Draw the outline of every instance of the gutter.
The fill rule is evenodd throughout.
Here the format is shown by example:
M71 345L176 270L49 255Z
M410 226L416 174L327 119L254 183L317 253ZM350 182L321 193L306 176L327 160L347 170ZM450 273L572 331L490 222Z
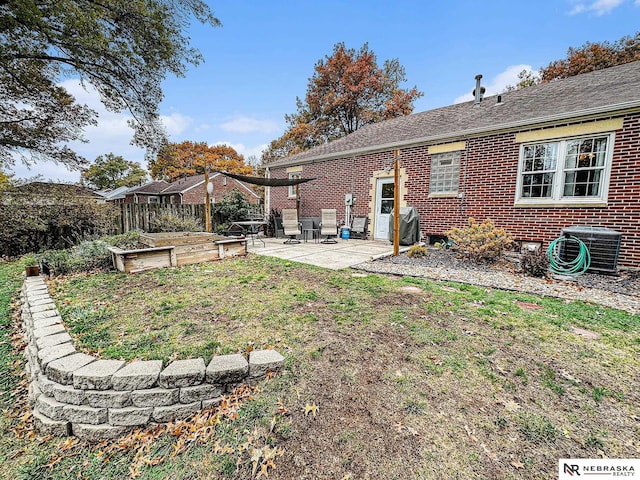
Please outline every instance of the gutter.
M515 121L488 127L475 128L461 131L452 134L423 137L402 141L351 149L297 160L293 159L279 164L268 164L272 168L281 168L293 165L302 165L321 161L392 150L399 148L405 148L445 141L454 141L467 137L476 137L482 134L493 134L528 127L542 127L546 124L555 123L562 120L566 121L580 119L585 120L605 114L618 115L640 111L640 101L634 100L604 107L596 107L567 114L557 114L521 121Z

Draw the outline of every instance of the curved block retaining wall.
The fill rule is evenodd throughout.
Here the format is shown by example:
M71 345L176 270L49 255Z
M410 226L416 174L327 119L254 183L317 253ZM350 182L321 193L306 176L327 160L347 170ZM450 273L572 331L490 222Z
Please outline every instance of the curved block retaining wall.
M165 367L161 360L126 362L118 360L103 360L77 351L48 292L47 285L41 277L27 277L22 289L22 320L28 342L25 352L27 373L29 378L29 401L32 406L36 427L40 432L60 436L72 435L91 440L100 440L120 437L135 427L181 419L220 403L222 395L244 382L250 383L262 379L268 371L279 371L285 360L276 350L251 351L247 360L242 354L214 356L207 366L202 358L173 361Z

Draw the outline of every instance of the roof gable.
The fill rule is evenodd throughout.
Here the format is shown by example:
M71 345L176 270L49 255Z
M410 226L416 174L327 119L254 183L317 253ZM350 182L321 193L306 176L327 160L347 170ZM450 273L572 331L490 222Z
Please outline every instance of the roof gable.
M161 194L166 194L183 193L203 183L204 183L204 174L181 178L169 184L162 190Z

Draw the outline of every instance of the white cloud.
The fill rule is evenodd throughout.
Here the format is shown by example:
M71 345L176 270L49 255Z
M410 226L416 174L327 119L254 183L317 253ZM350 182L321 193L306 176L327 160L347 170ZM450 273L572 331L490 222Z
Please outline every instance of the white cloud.
M169 115L161 115L161 120L164 125L169 136L174 135L179 135L185 131L192 123L192 119L189 117L176 112Z
M107 136L111 137L116 136L130 139L134 133L127 123L131 116L123 113L116 113L108 111L101 102L99 94L95 88L87 84L83 87L78 80L74 79L64 81L61 85L76 98L77 103L86 105L94 110L98 113L98 127L89 127L85 130L88 140L97 135L88 135L93 132L100 132L99 137Z
M99 94L91 85L87 84L83 87L77 79L69 79L60 84L76 98L77 103L87 105L98 113L98 125L85 128L84 136L88 142L70 142L68 146L90 161L99 156L110 152L122 156L126 159L137 162L145 168L144 150L130 144L134 132L127 123L132 117L127 113L116 113L108 111L101 102ZM41 175L46 179L69 181L79 181L79 172L68 171L63 165L57 165L51 162L41 162L33 166L30 170L21 164L16 164L12 171L18 178L28 178L37 175ZM161 115L161 119L169 135L179 135L186 131L193 122L192 118L177 112L166 115ZM205 128L209 126L203 125L199 128Z
M534 74L538 72L533 70L531 66L526 64L521 64L517 65L513 65L508 67L487 82L483 80L481 83L486 89L484 96L489 96L501 93L505 90L508 85L514 85L518 83L518 75L522 70L533 71ZM454 103L460 103L473 100L474 98L473 94L470 92L454 99ZM472 87L470 91L474 91Z
M244 156L245 160L252 156L256 156L259 160L263 151L269 147L267 143L251 146L246 146L241 143L234 143L226 141L217 141L210 143L210 146L222 145L226 145L234 149L240 154Z
M63 183L74 182L78 182L80 178L79 172L67 170L64 166L56 164L52 162L40 162L30 168L18 162L11 168L6 168L10 173L14 174L16 178L25 179L29 179L40 175L44 179Z
M111 152L122 156L128 160L137 161L143 166L144 151L129 144L134 133L127 123L131 116L127 114L110 112L102 105L98 92L90 85L83 87L77 79L69 79L60 84L76 98L77 103L87 105L98 113L98 125L85 128L83 137L89 142L85 143L79 141L67 143L69 147L90 161L101 155ZM63 165L50 162L39 162L29 169L18 162L11 170L19 178L28 178L37 175L41 175L46 179L75 182L80 180L79 172L67 170Z
M599 16L610 13L614 9L621 5L625 0L596 0L590 3L579 2L575 4L569 14L574 15L586 12L592 12ZM640 4L640 0L635 0L636 5Z
M263 133L272 133L278 128L276 122L269 120L260 120L246 116L237 116L222 124L221 127L222 131L241 133L252 133L256 132Z

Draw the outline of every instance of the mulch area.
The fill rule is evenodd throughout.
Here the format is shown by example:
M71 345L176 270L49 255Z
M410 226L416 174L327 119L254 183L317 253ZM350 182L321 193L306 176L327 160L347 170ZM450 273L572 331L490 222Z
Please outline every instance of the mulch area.
M372 272L423 277L438 280L445 280L561 298L587 301L621 309L633 314L640 314L640 271L619 270L618 275L605 275L589 273L574 277L565 277L549 276L545 278L539 278L528 276L523 273L514 257L510 256L493 263L476 263L465 258L453 251L433 248L428 248L425 257L410 257L405 254L362 263L354 268Z

